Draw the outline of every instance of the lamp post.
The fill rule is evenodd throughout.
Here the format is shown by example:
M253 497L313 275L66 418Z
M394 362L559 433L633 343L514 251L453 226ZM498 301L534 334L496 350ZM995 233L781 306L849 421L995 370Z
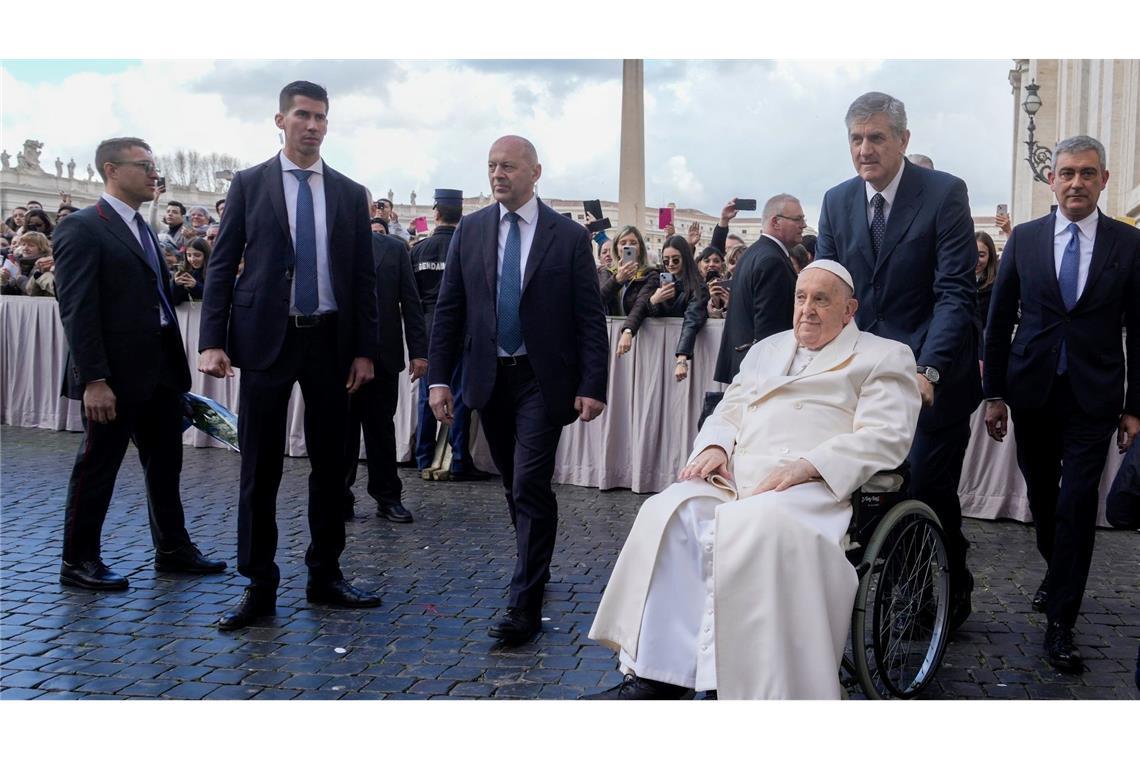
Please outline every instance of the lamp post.
M1038 144L1035 139L1035 114L1041 109L1042 101L1038 95L1039 87L1033 79L1025 88L1027 94L1022 105L1025 112L1029 117L1028 128L1028 139L1026 143L1028 154L1026 159L1030 166L1035 180L1043 183L1048 184L1047 170L1052 166L1052 152L1048 147Z

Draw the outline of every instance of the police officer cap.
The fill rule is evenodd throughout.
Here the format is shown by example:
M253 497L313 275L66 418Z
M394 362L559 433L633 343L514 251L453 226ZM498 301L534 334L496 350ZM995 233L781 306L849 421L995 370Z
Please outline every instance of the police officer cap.
M439 188L434 191L434 201L436 206L449 206L462 207L463 203L463 194L461 190Z

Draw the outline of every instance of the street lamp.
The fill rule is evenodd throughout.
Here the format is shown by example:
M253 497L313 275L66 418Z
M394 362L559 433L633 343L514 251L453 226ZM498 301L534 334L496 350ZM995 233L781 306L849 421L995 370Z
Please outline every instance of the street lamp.
M1030 166L1035 180L1047 184L1049 181L1046 173L1052 166L1052 152L1048 147L1038 144L1035 139L1035 114L1041 109L1042 101L1038 95L1039 87L1033 79L1025 88L1027 94L1022 105L1025 112L1029 117L1028 129L1028 139L1026 143L1028 154L1026 159Z

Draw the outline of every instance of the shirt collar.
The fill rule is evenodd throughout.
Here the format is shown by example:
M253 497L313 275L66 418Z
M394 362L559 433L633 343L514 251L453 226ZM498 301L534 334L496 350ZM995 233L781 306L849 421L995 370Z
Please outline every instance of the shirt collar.
M1099 218L1099 210L1095 208L1093 213L1076 223L1082 235L1089 240L1095 240L1095 232ZM1072 222L1058 209L1055 215L1055 223L1054 238L1067 232L1068 227Z
M104 191L101 196L123 219L129 225L133 224L136 215L138 211L132 208L126 203L120 199Z
M775 242L781 249L785 255L790 257L790 254L787 248L783 243L783 242L768 233L764 232L761 237L765 237Z
M299 170L303 168L290 161L286 156L282 150L279 155L283 171ZM323 158L318 158L317 162L303 170L314 172L323 176Z
M887 206L893 206L893 202L898 190L899 184L907 162L904 160L895 176L885 189L881 191L877 191L869 182L865 182L865 187L867 202L870 203L876 193L881 193Z
M515 212L519 215L522 221L529 225L533 224L538 214L538 200L537 195L532 195L531 199ZM500 212L500 223L504 218L509 211L502 203L499 204Z

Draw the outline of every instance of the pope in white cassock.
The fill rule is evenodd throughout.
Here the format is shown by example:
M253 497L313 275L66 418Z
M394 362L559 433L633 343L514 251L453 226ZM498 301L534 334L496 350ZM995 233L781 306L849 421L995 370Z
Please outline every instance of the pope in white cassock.
M720 404L699 433L678 482L644 502L614 569L589 635L618 652L624 683L589 699L670 699L696 691L717 690L719 698L840 698L839 671L858 581L841 545L852 515L849 496L877 472L900 466L910 449L921 404L914 357L907 345L859 331L853 319L857 306L848 270L833 261L818 261L804 268L796 283L793 330L773 335L752 347Z

